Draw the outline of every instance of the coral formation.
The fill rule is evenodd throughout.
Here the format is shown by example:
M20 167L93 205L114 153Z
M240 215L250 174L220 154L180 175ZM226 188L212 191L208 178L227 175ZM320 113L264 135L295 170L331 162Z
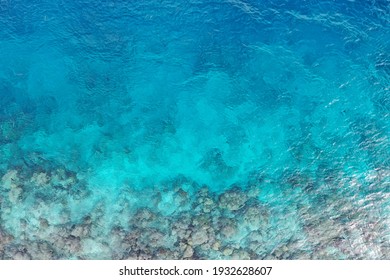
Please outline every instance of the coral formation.
M310 196L315 204L308 207L301 205L297 214L301 219L298 225L286 211L293 208L279 209L269 203L265 204L255 197L249 198L245 191L236 185L217 195L206 186L200 187L195 195L180 202L171 215L164 215L153 209L146 207L125 211L122 205L120 211L110 212L103 201L97 201L86 215L78 219L72 218L67 214L70 201L58 200L63 192L67 192L78 184L72 172L54 170L49 172L19 173L13 168L2 175L2 183L1 198L3 227L0 231L0 256L4 259L133 259L313 259L383 258L388 255L389 249L385 237L389 229L384 220L377 217L374 212L368 212L364 210L352 200L354 193L344 194L343 200L337 195L324 197L321 193L312 191ZM12 218L13 208L30 199L36 199L28 216L19 216L19 232L15 232L16 217ZM288 222L280 218L282 214L293 226L284 235L274 232L275 228L283 234L283 227L278 228L278 224ZM74 199L81 205L88 202L94 194L90 191L83 197ZM40 197L42 187L53 190L51 196L57 200ZM22 189L29 187L27 194L17 193L10 195L13 190ZM366 177L368 181L373 181L374 172ZM179 188L178 193L185 196L183 189ZM305 203L298 198L297 205ZM57 215L48 209L57 209ZM327 205L327 210L323 210L321 205ZM118 226L116 221L126 222ZM187 212L187 203L192 210ZM188 183L184 181L172 185ZM340 194L346 190L339 189Z

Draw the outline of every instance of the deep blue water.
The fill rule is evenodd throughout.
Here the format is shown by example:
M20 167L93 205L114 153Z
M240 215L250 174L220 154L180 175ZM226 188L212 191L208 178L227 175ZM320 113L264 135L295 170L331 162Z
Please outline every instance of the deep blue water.
M187 259L390 259L390 1L314 1L207 0L175 1L140 0L126 1L0 0L0 259L69 259Z

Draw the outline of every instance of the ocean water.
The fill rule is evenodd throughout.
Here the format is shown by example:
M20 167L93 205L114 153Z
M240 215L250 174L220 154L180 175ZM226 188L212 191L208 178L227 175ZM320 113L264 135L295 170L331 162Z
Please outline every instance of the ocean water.
M323 1L253 0L131 0L104 1L78 0L0 0L0 259L390 259L390 0Z

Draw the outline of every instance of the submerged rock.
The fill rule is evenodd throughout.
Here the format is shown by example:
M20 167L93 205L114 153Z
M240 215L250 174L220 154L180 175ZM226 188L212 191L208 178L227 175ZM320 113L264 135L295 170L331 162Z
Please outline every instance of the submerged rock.
M4 259L13 260L30 260L33 258L32 257L28 250L26 246L22 244L17 244L15 245L9 245L4 248Z
M253 230L263 228L265 228L267 225L269 217L269 212L267 208L256 201L252 203L247 205L243 208L240 211L240 217L242 217L244 225L248 226L249 228Z
M16 170L9 170L7 173L2 176L1 183L2 188L7 189L11 189L19 186L19 180L18 171Z
M235 219L227 218L221 218L218 222L219 229L218 233L219 231L223 236L225 238L231 238L236 235L238 231L238 227L237 223Z
M38 173L34 173L31 179L31 183L39 187L44 187L48 186L48 185L50 181L50 177L44 172L40 172Z
M232 211L236 211L243 207L248 199L247 195L237 187L235 187L223 193L219 196L219 207L223 209L226 209Z
M0 228L0 255L1 257L3 250L4 252L4 247L10 244L14 239L14 237L6 232Z
M195 246L197 246L206 243L208 241L208 237L207 232L206 230L201 230L194 232L191 236L191 243Z
M193 249L189 244L184 251L182 258L186 259L191 258L192 258L192 257L194 253L194 250Z

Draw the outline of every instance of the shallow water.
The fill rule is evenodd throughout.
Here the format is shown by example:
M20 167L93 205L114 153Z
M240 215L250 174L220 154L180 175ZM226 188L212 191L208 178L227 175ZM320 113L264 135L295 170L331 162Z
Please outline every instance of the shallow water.
M298 5L296 1L217 0L213 1L60 1L0 0L0 259L390 259L390 1L304 1Z

